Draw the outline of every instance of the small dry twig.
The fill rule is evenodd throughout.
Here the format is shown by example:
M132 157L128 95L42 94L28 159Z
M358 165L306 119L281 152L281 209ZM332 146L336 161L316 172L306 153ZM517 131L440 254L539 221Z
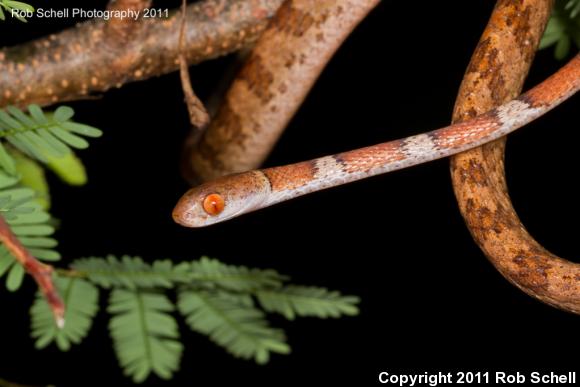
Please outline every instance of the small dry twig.
M178 56L179 60L181 85L185 96L185 101L188 109L190 121L194 128L194 133L191 134L197 142L203 130L209 122L209 115L203 104L199 99L192 88L189 73L185 47L185 37L186 15L187 1L183 0L182 5L182 12L179 36L179 52Z

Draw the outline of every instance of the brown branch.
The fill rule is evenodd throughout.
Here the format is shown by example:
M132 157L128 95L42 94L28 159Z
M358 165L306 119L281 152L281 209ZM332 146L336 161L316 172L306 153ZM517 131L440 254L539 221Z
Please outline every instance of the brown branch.
M492 263L509 281L528 294L551 305L576 313L580 313L580 265L559 258L545 249L529 235L520 221L511 203L507 190L504 167L505 138L451 158L451 170L454 187L460 209L475 240ZM509 0L499 0L469 66L460 90L454 115L456 120L469 118L511 99L519 94L548 18L553 0L527 0L516 2Z
M194 127L193 136L196 142L202 131L209 122L209 116L203 104L195 94L192 87L185 53L185 44L186 10L187 1L183 0L182 3L182 14L179 37L179 54L180 78L191 123Z
M103 92L113 87L119 87L126 83L164 74L179 69L178 48L179 21L178 14L173 14L169 19L159 18L143 20L131 25L128 39L106 39L111 21L93 20L51 36L25 44L0 50L0 106L15 104L21 106L32 102L46 105L60 101L82 99L93 93ZM193 64L235 51L252 43L265 27L267 21L280 4L282 0L204 0L187 7L186 54L188 63Z
M52 279L53 268L40 262L27 251L14 234L7 223L4 218L0 215L0 241L17 262L22 265L27 273L33 277L46 300L54 315L57 326L61 328L64 326L64 319L65 307L63 302L59 295Z
M127 18L113 18L106 24L106 39L110 41L114 41L117 46L120 42L126 43L133 39L140 19L136 20L133 18L129 17ZM112 0L107 7L111 11L120 10L141 11L151 5L151 0ZM140 17L142 17L144 13L140 12Z

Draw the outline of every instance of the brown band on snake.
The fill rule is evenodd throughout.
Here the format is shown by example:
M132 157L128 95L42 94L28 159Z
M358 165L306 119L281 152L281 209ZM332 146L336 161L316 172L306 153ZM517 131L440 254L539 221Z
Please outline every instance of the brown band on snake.
M268 155L283 130L302 102L326 64L343 41L363 18L378 4L380 0L286 0L256 44L244 67L232 84L216 117L205 132L199 143L190 142L184 166L185 173L193 181L203 181L230 173L244 171L258 167Z
M561 259L545 249L529 235L520 221L510 201L505 178L504 161L505 140L500 140L455 156L452 160L451 167L453 183L460 209L475 240L487 257L506 279L531 296L556 307L580 314L580 265ZM454 117L458 119L467 118L480 113L509 99L518 94L548 17L552 1L542 0L527 0L519 2L500 0L468 69L459 95Z

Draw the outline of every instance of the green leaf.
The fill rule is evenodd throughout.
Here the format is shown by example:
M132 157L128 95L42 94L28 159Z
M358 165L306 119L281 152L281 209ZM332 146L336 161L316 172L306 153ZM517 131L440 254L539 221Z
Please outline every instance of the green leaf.
M191 262L191 266L192 278L200 283L209 287L213 287L217 286L226 290L246 292L264 288L279 287L283 284L281 283L288 278L283 276L272 270L249 269L243 266L238 266L226 265L215 259L211 259L207 257L203 257L198 261Z
M63 128L69 131L89 137L98 137L102 136L102 131L96 128L87 125L74 122L66 122L62 124Z
M152 373L164 379L169 379L178 368L184 346L179 341L179 333L176 321L169 313L175 309L166 295L117 289L112 291L108 310L112 315L109 326L113 340L115 351L125 374L131 377L136 384L142 382Z
M0 277L5 274L8 270L15 262L15 261L2 244L1 246L0 244Z
M185 317L188 325L193 330L209 336L215 343L223 347L234 356L246 359L254 358L257 363L262 364L267 363L271 352L286 354L290 353L290 347L286 344L284 335L282 331L270 327L264 317L263 312L250 306L236 302L219 292L215 292L183 290L179 294L178 308Z
M95 286L80 278L69 278L55 277L55 283L66 306L64 327L60 330L56 325L52 312L44 297L39 292L30 310L31 320L31 336L36 339L35 345L37 349L44 348L55 341L60 351L68 351L72 344L79 344L91 328L93 320L98 310L98 290Z
M557 0L553 9L552 14L540 43L540 49L542 49L555 45L554 56L560 60L565 58L569 52L573 41L580 48L580 0Z
M567 56L570 49L571 44L571 40L568 36L564 36L557 42L554 54L556 59L561 60L565 58Z
M264 310L281 314L292 321L296 316L310 316L322 318L326 318L331 317L336 318L346 315L357 315L359 311L356 304L360 302L359 298L354 296L343 296L337 291L330 292L326 289L317 287L310 287L290 285L279 289L261 290L256 293L257 298Z
M11 8L25 11L30 12L34 12L34 7L26 3L21 2L19 1L7 0L3 0L6 5Z
M10 175L14 175L16 172L15 164L13 159L7 152L4 146L0 143L0 167L5 170L4 171Z
M87 176L85 168L82 162L73 152L70 152L60 157L55 157L49 156L47 166L49 168L64 182L70 185L77 186L81 186L87 184Z
M18 182L20 178L17 176L13 176L7 175L1 172L0 173L0 189L3 189L14 185Z
M56 159L61 158L71 153L71 147L82 149L87 148L89 144L82 136L91 137L97 137L103 134L100 130L86 125L75 123L69 120L73 117L74 113L72 108L65 106L59 106L53 114L45 114L38 105L28 105L29 116L12 105L0 111L0 138L4 138L17 149L32 158L45 163L53 162L58 169L59 163ZM2 156L2 149L0 149L0 166L10 173L10 165ZM78 172L80 163L73 158L65 160ZM77 176L73 181L79 180Z
M151 264L145 262L139 257L123 256L119 259L112 255L108 255L106 259L93 257L79 259L73 262L71 267L84 275L91 281L105 288L116 287L123 287L131 289L142 288L150 288L157 287L170 288L176 283L187 283L190 277L187 271L187 266L180 265L174 266L170 260L158 260Z
M74 115L74 110L71 108L67 106L59 106L54 113L54 117L53 115L54 120L60 123L63 123L71 119Z
M31 226L16 226L12 227L12 231L17 235L36 236L45 236L53 234L54 230L53 226L43 225L33 225Z
M71 133L57 126L55 126L50 128L51 133L68 145L80 149L84 149L88 147L88 142L82 138Z
M8 274L6 282L6 287L9 291L13 292L19 289L23 281L25 272L23 267L19 264L14 264L11 268Z
M50 195L48 183L46 179L44 169L35 161L25 156L21 153L16 151L11 152L11 157L14 161L16 171L20 174L21 178L20 182L23 186L28 187L35 191L36 195L35 200L40 204L41 208L45 210L50 207Z
M57 243L54 239L50 238L40 237L20 237L19 239L23 245L27 246L28 247L40 247L49 248L56 247Z
M28 109L35 122L39 125L44 125L48 124L48 121L42 110L39 105L34 104L28 105Z

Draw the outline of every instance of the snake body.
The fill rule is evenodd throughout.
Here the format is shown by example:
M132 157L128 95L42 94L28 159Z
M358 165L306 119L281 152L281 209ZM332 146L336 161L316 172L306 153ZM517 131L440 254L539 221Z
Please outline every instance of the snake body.
M316 81L323 69L350 33L380 1L376 0L286 0L282 5L256 44L242 69L230 87L217 113L198 142L193 135L187 142L184 170L192 182L206 181L228 174L250 170L259 167L268 155L285 128Z
M225 176L190 189L180 200L174 209L173 217L179 224L190 227L200 227L210 225L302 195L442 158L473 148L502 137L541 116L574 94L580 87L580 53L557 72L540 84L515 99L472 119L426 133L290 165L246 172Z

